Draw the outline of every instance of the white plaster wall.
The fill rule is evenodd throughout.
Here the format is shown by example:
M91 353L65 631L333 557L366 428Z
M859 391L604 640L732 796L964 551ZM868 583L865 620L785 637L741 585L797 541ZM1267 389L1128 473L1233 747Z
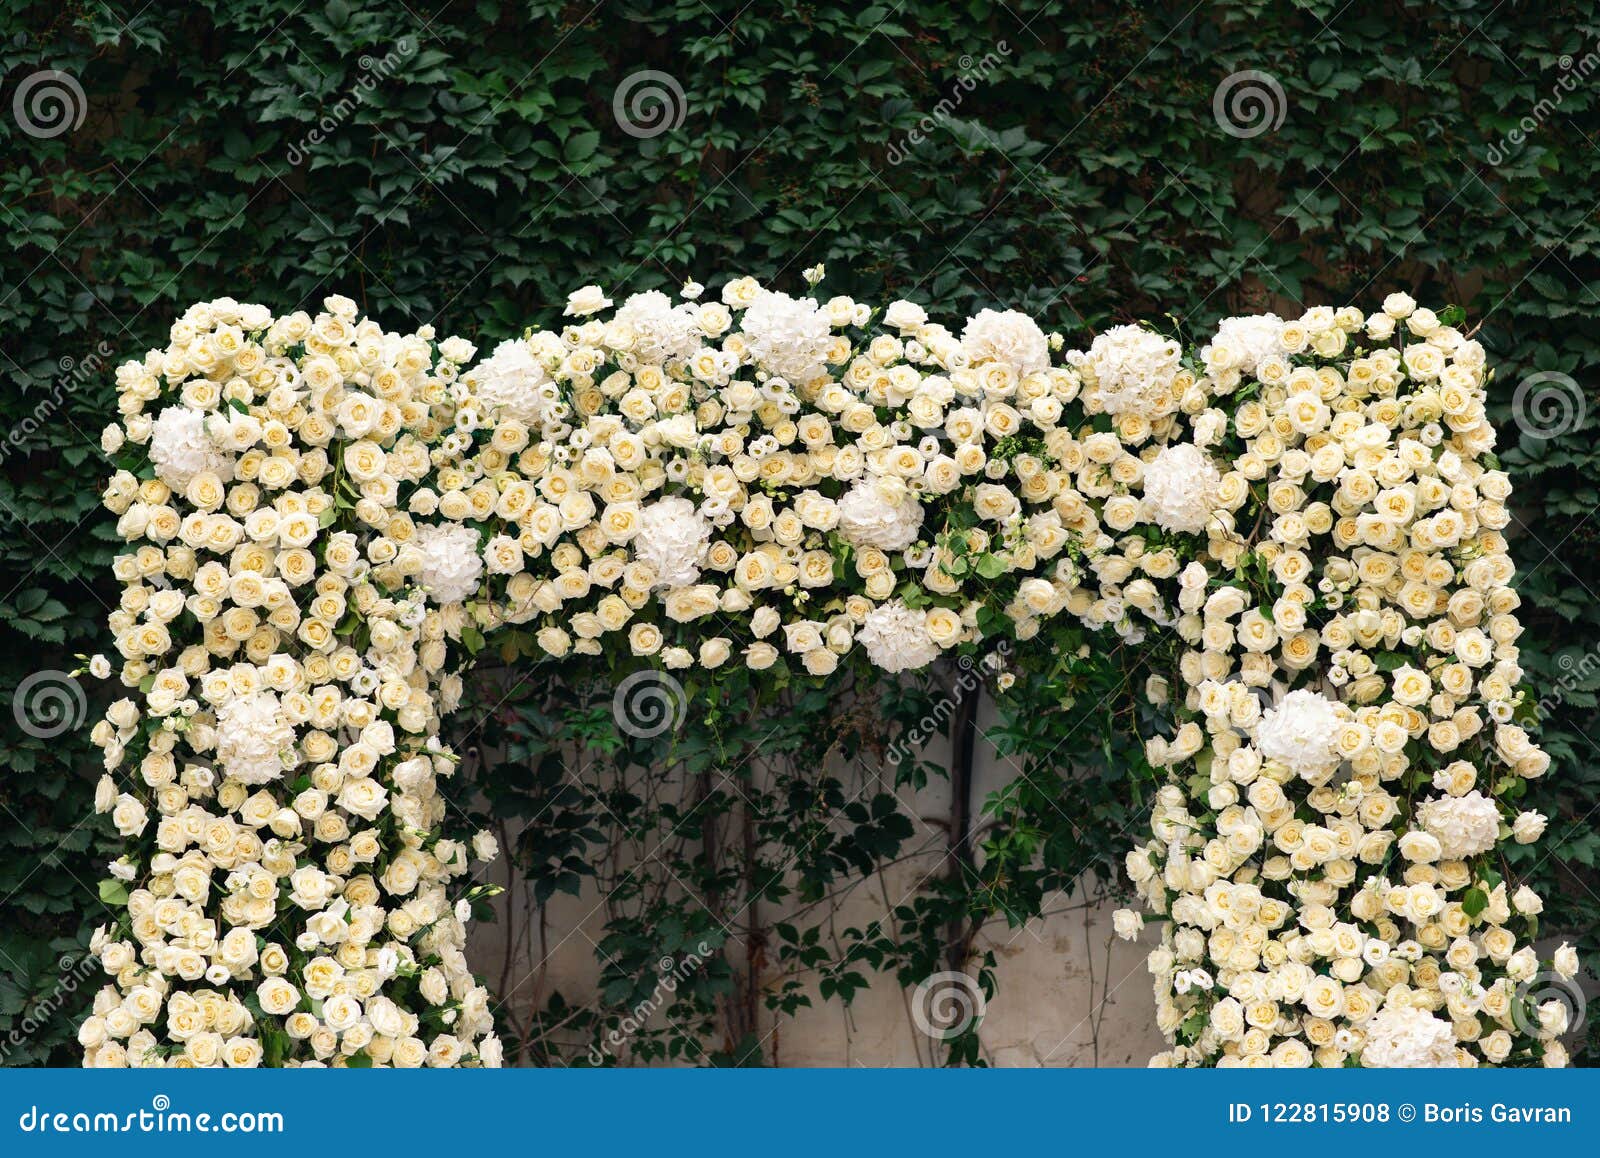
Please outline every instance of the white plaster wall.
M1000 920L980 932L975 948L995 952L998 993L985 1010L980 1036L988 1062L994 1066L1142 1066L1164 1043L1153 1025L1153 1006L1143 947L1113 938L1110 905L1082 892L1049 900L1046 917L1014 930ZM497 923L475 925L468 956L504 1004L502 1015L522 1017L558 989L570 1004L592 998L598 971L593 950L604 920L603 898L592 891L553 899L541 914L517 880L498 902ZM786 1019L762 1013L763 1055L780 1066L917 1066L937 1064L939 1044L917 1027L911 1006L914 996L887 976L857 995L850 1008L814 997L814 1006ZM887 870L878 881L854 891L838 909L838 927L865 925L914 892L928 875L950 870L947 849L952 807L950 785L941 779L914 795L902 789L901 798L918 821L917 839L926 851ZM972 797L974 813L984 798L1020 772L979 740ZM948 760L946 744L929 749L931 757ZM504 866L496 866L491 878L505 884ZM784 914L763 911L768 926Z

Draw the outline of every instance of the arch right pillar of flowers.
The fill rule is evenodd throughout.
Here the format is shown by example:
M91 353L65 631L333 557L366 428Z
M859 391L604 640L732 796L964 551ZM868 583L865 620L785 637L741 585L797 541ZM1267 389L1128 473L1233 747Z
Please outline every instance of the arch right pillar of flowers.
M498 1065L489 997L463 956L470 858L493 856L492 839L446 839L437 782L454 764L438 733L476 653L494 632L520 632L545 655L578 654L664 683L738 668L822 680L855 663L889 675L1009 640L1018 654L1049 647L1058 624L1078 624L1140 645L1163 675L1149 689L1170 725L1146 750L1168 777L1127 871L1164 931L1150 958L1167 1065L1560 1065L1563 1006L1530 995L1577 972L1570 948L1543 963L1530 942L1539 899L1500 874L1497 846L1538 839L1544 818L1514 803L1550 763L1515 721L1521 700L1505 474L1493 464L1485 350L1448 321L1397 293L1370 315L1352 308L1230 319L1197 347L1141 326L1115 326L1075 349L1019 312L984 310L954 333L905 300L881 313L846 296L791 296L736 278L709 300L699 285L631 296L617 310L597 286L571 295L565 325L508 339L482 359L465 339L387 332L336 296L315 316L220 300L190 308L165 347L118 369L120 419L103 439L118 468L105 496L128 546L115 565L126 592L111 621L126 694L94 732L107 766L98 801L128 843L101 892L123 915L94 939L109 978L80 1034L87 1065Z

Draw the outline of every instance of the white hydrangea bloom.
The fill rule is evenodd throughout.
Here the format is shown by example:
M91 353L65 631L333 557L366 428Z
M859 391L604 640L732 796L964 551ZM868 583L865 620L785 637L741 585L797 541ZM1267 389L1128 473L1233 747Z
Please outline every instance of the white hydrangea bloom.
M1150 516L1163 530L1185 533L1197 533L1205 530L1217 505L1221 476L1208 454L1190 442L1164 447L1144 469L1145 504Z
M838 528L845 540L857 547L875 547L887 551L902 550L915 542L920 531L923 517L922 507L913 493L902 488L897 491L884 481L865 480L857 483L838 501Z
M993 361L1010 364L1019 378L1033 372L1049 369L1049 350L1046 335L1033 319L1020 312L1012 310L1002 312L984 309L966 323L961 340L963 349L972 365Z
M1174 407L1172 387L1180 365L1181 349L1179 343L1139 326L1123 325L1111 328L1095 338L1087 352L1075 353L1070 359L1085 376L1085 404L1093 412L1105 412L1119 418L1125 415L1137 415L1150 420L1170 413Z
M701 335L694 306L686 304L675 305L665 293L653 290L630 296L616 312L611 325L632 338L631 352L643 362L658 364L691 357L701 346Z
M152 425L149 454L159 478L174 490L183 491L196 475L210 470L225 482L233 478L233 457L218 447L207 428L208 414L175 404L164 409Z
M1451 1023L1424 1010L1408 1007L1389 1006L1379 1012L1366 1027L1367 1042L1361 1056L1362 1066L1370 1068L1459 1068L1454 1028Z
M769 373L798 386L826 374L825 357L833 338L827 313L813 301L775 292L762 292L745 311L741 325L755 363Z
M642 509L638 519L638 530L631 543L636 559L650 566L655 572L657 586L673 588L687 586L699 578L700 566L710 541L712 526L688 499L676 496L663 499Z
M1209 373L1216 377L1227 370L1244 374L1254 374L1259 363L1265 358L1285 352L1282 340L1283 319L1271 313L1226 318L1220 323L1213 339L1200 353Z
M278 780L295 762L295 730L283 714L278 696L269 690L236 697L224 704L217 713L217 758L225 776L235 779L248 786L258 786Z
M530 426L540 423L551 404L558 399L557 390L546 369L524 340L512 339L500 343L489 357L478 364L465 379L491 418L509 418Z
M1461 859L1489 851L1497 843L1500 820L1498 805L1479 791L1474 790L1461 796L1431 798L1417 808L1418 822L1424 831L1438 839L1444 859Z
M928 631L925 613L908 608L902 601L896 599L880 605L868 613L856 636L875 665L891 673L924 667L937 658L940 649Z
M1264 712L1256 728L1255 746L1264 758L1279 761L1303 778L1314 779L1330 774L1341 763L1336 744L1344 721L1338 704L1317 692L1305 688L1289 692L1275 707Z
M419 582L436 604L446 604L463 601L477 591L484 569L484 563L480 553L478 532L459 523L441 523L418 527L413 542L423 555L423 565L418 576Z

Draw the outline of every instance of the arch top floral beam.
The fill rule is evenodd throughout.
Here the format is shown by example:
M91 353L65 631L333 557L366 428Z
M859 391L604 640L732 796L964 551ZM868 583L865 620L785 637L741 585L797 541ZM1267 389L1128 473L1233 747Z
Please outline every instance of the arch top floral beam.
M191 307L171 329L169 345L117 370L121 420L103 438L119 467L105 495L127 545L115 568L126 589L111 622L127 694L94 731L108 771L96 801L127 841L103 893L123 914L93 942L109 977L79 1035L89 1065L500 1064L488 998L463 958L471 858L494 855L493 839L445 840L437 781L454 767L438 731L487 632L515 624L543 654L629 655L659 669L780 668L819 677L856 662L897 673L1002 637L1045 649L1056 624L1080 624L1140 644L1168 677L1151 685L1172 726L1146 748L1169 778L1127 869L1165 931L1150 963L1169 1065L1561 1065L1562 1010L1527 996L1547 968L1570 980L1578 962L1564 945L1547 964L1530 944L1538 898L1497 869L1496 845L1537 839L1545 821L1514 803L1549 762L1520 726L1517 601L1505 538L1509 481L1492 461L1483 347L1401 293L1369 316L1354 308L1228 319L1198 349L1142 326L1115 326L1076 350L1020 313L984 310L953 333L914 303L789 296L742 277L708 299L697 284L610 302L596 286L572 294L563 329L530 331L481 357L466 339L387 332L336 296L315 317L222 300Z

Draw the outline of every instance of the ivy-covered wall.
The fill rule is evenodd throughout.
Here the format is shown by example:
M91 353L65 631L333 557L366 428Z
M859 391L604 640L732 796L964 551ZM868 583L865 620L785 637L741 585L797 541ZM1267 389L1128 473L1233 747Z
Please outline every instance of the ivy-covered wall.
M105 833L89 816L97 763L84 731L97 712L63 675L103 643L113 537L96 496L114 363L160 342L172 315L190 301L229 293L288 311L340 290L395 328L425 323L489 340L553 315L571 288L593 281L616 293L749 273L794 288L804 267L825 261L831 291L880 301L909 296L952 318L986 305L1016 306L1071 333L1151 317L1192 335L1226 314L1315 303L1374 305L1390 289L1465 307L1500 367L1493 391L1503 461L1518 479L1516 536L1529 629L1524 653L1555 774L1539 793L1554 838L1539 846L1549 925L1594 931L1600 911L1596 692L1600 687L1600 452L1594 439L1600 314L1600 4L1474 0L1169 3L745 3L741 0L505 4L490 0L193 0L185 4L0 2L0 693L10 702L0 794L0 1063L70 1060L72 1016L89 990L76 958L99 911ZM1111 865L1131 807L1113 768L1090 769L1073 796L1073 832L1016 832L1017 866L1043 847L1060 869ZM1057 753L1082 714L1048 711L1044 689L1005 726L1018 752ZM514 734L546 706L514 695L494 717ZM504 799L543 792L505 767Z

